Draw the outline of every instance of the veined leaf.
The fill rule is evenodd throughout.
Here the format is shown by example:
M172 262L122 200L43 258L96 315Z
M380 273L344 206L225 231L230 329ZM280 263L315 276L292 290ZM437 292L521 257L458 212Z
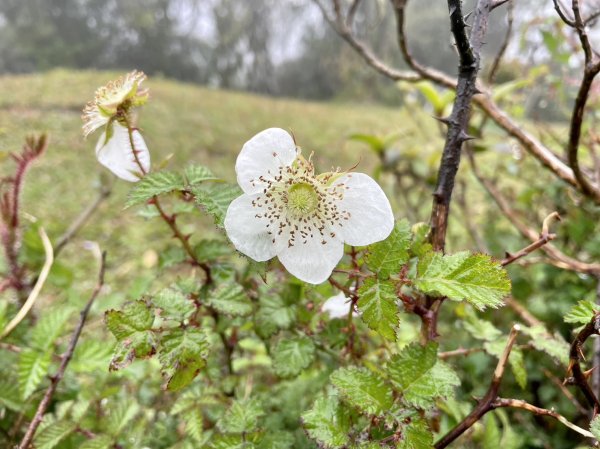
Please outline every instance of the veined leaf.
M313 341L306 337L295 337L285 340L281 340L273 350L272 354L274 367L276 374L281 377L290 377L298 375L301 371L309 366L313 362L315 349Z
M252 304L244 290L239 284L232 282L224 282L217 287L214 291L210 293L207 303L220 312L228 315L237 316L248 316L252 311Z
M129 193L125 206L126 208L138 204L146 202L155 196L186 188L183 178L177 173L166 171L161 171L148 174L138 181Z
M201 206L206 212L212 216L217 226L222 227L225 215L230 203L237 197L241 195L242 191L238 186L229 184L216 184L212 186L196 186L192 187L192 192L196 200L197 204Z
M590 425L590 431L594 436L597 440L600 440L600 416L597 415L591 422Z
M493 261L490 256L482 254L471 254L465 251L450 255L445 255L435 252L431 252L420 258L417 267L417 274L414 280L415 287L425 293L441 295L457 301L466 300L482 311L486 307L498 307L502 305L502 300L510 291L511 286L507 273L498 263Z
M581 324L585 324L589 323L596 313L600 311L600 307L589 300L580 300L577 304L573 306L564 318L564 321L568 323Z
M408 425L402 428L402 434L401 439L396 447L399 449L433 449L433 435L426 422L422 419L417 417L413 417Z
M331 381L348 403L354 407L369 415L380 415L389 410L393 403L392 390L383 380L383 379L364 368L352 367L347 368L340 368L331 375Z
M396 297L394 285L388 281L382 281L369 278L364 283L358 291L359 299L357 305L362 314L361 316L368 326L389 340L395 340L395 330L399 321L398 308L396 304Z
M108 421L107 432L116 437L125 429L127 428L130 423L140 411L140 407L136 402L123 400L121 400L110 403Z
M186 329L176 328L163 333L160 340L158 356L164 371L168 378L166 387L169 390L175 391L187 386L196 376L201 368L205 366L205 360L208 355L210 347L208 336L204 330L196 328L190 328Z
M42 351L49 349L61 335L63 333L65 325L70 317L73 309L66 307L60 307L43 314L31 332L31 346Z
M196 309L193 302L187 298L187 297L177 286L171 286L162 290L152 298L152 304L161 310L161 317L164 319L168 319L178 321L182 321L190 317Z
M409 260L408 250L411 242L411 234L409 224L407 220L402 220L397 222L392 232L388 238L383 241L375 243L369 247L369 252L366 260L369 269L377 274L379 278L388 278L390 274L398 272L401 266Z
M191 165L186 168L184 174L185 180L187 185L191 186L206 181L214 181L220 179L214 175L209 168L201 165Z
M521 333L528 335L531 339L531 344L538 350L544 352L560 362L565 366L568 365L570 345L562 336L560 333L551 334L542 324L530 327L525 326L521 326Z
M233 402L229 408L218 422L217 425L222 432L229 433L244 433L251 432L257 429L259 420L265 413L260 402L254 398L247 400L237 400Z
M110 449L114 443L112 438L107 435L98 435L91 439L86 441L81 444L78 449Z
M33 349L24 349L19 355L18 376L21 396L24 400L29 397L46 377L51 360L51 351L40 351Z
M76 429L76 424L68 421L57 421L50 424L37 434L34 440L34 447L37 449L52 449L56 446Z
M122 310L110 310L105 313L105 320L108 328L117 340L117 345L110 366L110 370L118 370L128 365L135 358L143 358L154 354L156 345L154 336L150 330L154 322L154 313L143 300L139 300L134 302L126 304Z
M318 442L320 446L329 449L340 448L348 443L348 435L350 428L350 423L348 415L342 408L336 395L330 394L319 396L315 401L311 410L305 412L302 416L302 420L305 428L310 436Z
M23 404L20 397L19 388L19 384L7 378L0 378L0 406L3 406L17 412L20 411Z
M296 321L297 311L297 307L296 303L287 304L281 296L274 294L265 293L259 296L259 309L255 316L256 327L256 331L262 338L272 336L278 329L287 329Z

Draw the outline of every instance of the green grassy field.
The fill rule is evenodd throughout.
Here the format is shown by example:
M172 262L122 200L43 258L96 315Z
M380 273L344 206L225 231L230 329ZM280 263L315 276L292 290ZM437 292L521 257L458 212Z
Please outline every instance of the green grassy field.
M24 194L23 210L39 220L53 239L57 239L73 220L96 196L102 177L113 181L113 192L76 239L61 256L60 262L80 282L93 282L95 268L90 256L82 252L82 241L95 240L108 251L112 267L110 276L118 284L126 284L132 271L151 266L155 255L151 251L160 251L170 236L161 222L144 220L136 211L122 209L130 184L116 179L95 161L94 148L99 132L84 141L81 131L81 110L97 88L121 73L57 70L33 75L0 77L0 152L5 153L17 150L27 134L47 132L52 140L48 152L30 171ZM281 127L292 131L305 153L315 152L315 162L322 171L334 166L350 167L360 161L359 170L369 172L375 161L366 146L347 141L347 136L355 132L381 134L397 131L407 116L399 110L360 104L332 104L268 98L244 93L215 90L153 77L147 83L151 93L151 102L140 112L139 123L151 152L155 167L171 155L168 168L179 169L191 162L207 165L222 178L235 181L234 160L243 143L258 131L268 127ZM199 217L197 222L184 224L199 234L214 232L210 221ZM3 158L0 173L6 173L12 165L7 158Z

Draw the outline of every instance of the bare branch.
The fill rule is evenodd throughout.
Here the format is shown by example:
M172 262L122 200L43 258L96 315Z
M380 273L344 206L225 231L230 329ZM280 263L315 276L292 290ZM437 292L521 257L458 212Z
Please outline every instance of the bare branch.
M575 27L575 22L571 19L567 17L563 10L563 6L561 5L559 0L553 0L554 6L554 8L557 12L562 21L566 24L571 27Z
M560 220L560 216L556 211L547 216L543 223L543 227L539 237L536 241L514 254L507 254L507 257L501 261L501 266L506 266L540 248L552 240L556 238L556 234L550 233L548 232L550 220L551 221L555 219Z
M62 380L66 369L72 357L79 338L92 305L99 294L104 284L104 280L106 253L103 253L101 257L99 275L97 284L90 298L84 308L80 313L80 318L77 326L73 332L67 349L61 358L61 362L57 371L51 378L51 382L47 389L25 434L17 449L28 449L31 443L37 429L40 424L60 381Z
M484 416L489 411L493 409L493 404L498 398L498 393L503 375L512 349L520 329L519 325L514 325L511 330L505 347L500 357L493 375L489 388L485 395L478 403L471 413L439 440L434 445L435 449L442 449L449 445Z
M544 409L530 404L525 401L517 399L511 399L499 398L492 403L492 409L509 407L512 408L516 408L526 410L537 415L553 417L567 427L584 436L590 438L594 438L594 435L590 432L570 422L563 416L552 410Z
M488 85L493 83L503 57L508 47L510 40L513 28L514 14L514 2L510 2L508 6L507 13L507 27L503 42L496 55L490 68L487 79Z

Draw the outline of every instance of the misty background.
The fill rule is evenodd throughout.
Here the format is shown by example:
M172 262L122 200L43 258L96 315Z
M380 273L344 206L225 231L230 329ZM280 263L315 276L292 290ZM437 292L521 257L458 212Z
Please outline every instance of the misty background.
M139 69L153 76L162 76L219 88L245 90L269 95L321 100L344 99L398 104L398 87L369 68L328 25L312 0L3 0L0 4L0 73L29 73L60 67L83 69ZM407 31L412 52L420 61L451 74L456 74L457 59L451 41L446 0L419 0L409 3ZM364 0L357 15L355 28L361 39L369 43L382 59L399 68L403 67L396 40L395 21L389 2L384 0ZM552 16L551 2L517 1L514 26L523 34L514 40L508 52L508 60L498 78L499 83L518 77L521 65L549 55L534 50L544 37L525 33L528 21ZM492 13L489 33L484 50L484 66L494 57L504 38L506 26L506 7ZM468 11L472 1L467 1L464 9Z

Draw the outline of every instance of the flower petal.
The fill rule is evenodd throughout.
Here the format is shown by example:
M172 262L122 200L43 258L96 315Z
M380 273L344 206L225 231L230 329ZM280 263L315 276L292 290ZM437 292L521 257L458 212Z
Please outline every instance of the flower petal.
M327 280L343 255L344 244L338 238L327 238L325 245L320 238L309 238L305 243L300 241L293 245L282 250L278 255L279 260L289 272L301 280L313 284L319 284Z
M275 246L272 242L272 238L267 232L266 219L256 217L257 213L257 208L252 205L252 201L259 195L246 195L244 194L232 201L228 208L224 222L224 226L228 236L238 251L257 261L265 261L272 258L276 255L276 251Z
M297 156L297 150L296 145L291 135L283 129L277 128L269 128L257 134L245 143L237 159L235 168L238 182L243 191L248 194L260 192L264 187L263 183L257 179L262 176L268 179L273 179L278 173L281 167L290 166Z
M106 167L118 177L124 180L132 182L137 182L143 174L132 150L128 129L117 123L112 124L112 134L106 142L106 129L102 134L96 146L96 155L99 162ZM150 154L144 140L139 131L133 130L133 143L137 154L137 158L145 172L150 171Z
M351 306L351 302L349 298L347 298L343 292L336 295L331 297L324 302L321 308L321 312L328 313L331 319L338 318L342 318L347 317L350 311ZM357 315L354 311L352 315Z
M345 243L355 246L364 246L383 240L388 237L394 226L394 216L389 202L380 186L368 175L360 173L349 173L334 181L334 185L345 184L344 196L338 205L340 209L349 212L350 217L339 230Z

